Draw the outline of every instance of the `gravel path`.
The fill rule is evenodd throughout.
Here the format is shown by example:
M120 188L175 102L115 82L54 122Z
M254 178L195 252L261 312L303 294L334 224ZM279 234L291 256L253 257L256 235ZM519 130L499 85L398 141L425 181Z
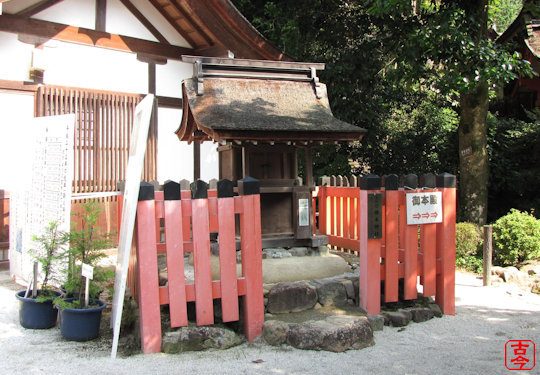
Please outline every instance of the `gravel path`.
M62 339L58 328L44 331L25 330L18 324L18 305L14 295L15 285L8 280L9 276L4 270L0 275L0 374L130 374L270 374L274 375L289 374L473 374L540 374L540 296L528 293L506 286L482 288L481 281L471 275L457 274L456 296L457 314L419 324L412 323L404 329L385 327L384 331L375 333L375 346L358 351L335 353L297 350L289 347L277 348L258 342L223 351L211 351L172 355L161 354L133 356L114 360L109 359L111 338L103 338L87 343L66 342ZM531 371L508 371L505 367L504 347L508 339L533 340L536 344L536 367Z

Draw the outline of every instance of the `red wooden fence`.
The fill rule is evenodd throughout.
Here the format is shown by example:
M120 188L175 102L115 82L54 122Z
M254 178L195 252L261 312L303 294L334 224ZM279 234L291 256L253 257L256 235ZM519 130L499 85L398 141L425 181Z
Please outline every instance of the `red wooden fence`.
M155 192L152 185L142 183L137 210L137 218L134 248L131 253L128 280L128 285L138 302L140 310L141 344L144 353L152 353L161 351L161 328L160 305L169 305L172 327L187 326L187 302L195 302L197 326L214 324L213 299L221 299L222 315L223 322L237 321L240 316L238 300L243 295L245 333L249 342L261 334L264 316L259 186L258 180L247 178L239 182L239 196L233 196L233 187L231 181L223 180L218 183L217 197L211 197L204 182L198 181L191 200L175 181L164 184L164 190ZM220 280L212 281L210 259L210 231L218 230L220 265ZM159 287L157 257L157 253L167 253L168 285ZM239 215L241 243L242 277L237 277L236 262L235 215ZM194 282L186 281L184 274L184 254L188 248L192 248L194 259ZM164 236L160 233L163 226Z
M390 176L385 179L385 187L381 189L379 177L371 175L362 178L363 187L342 187L320 186L317 195L319 210L318 233L328 235L330 246L340 250L358 253L360 258L360 305L370 314L379 314L381 303L381 281L384 281L384 302L398 302L398 287L400 278L404 280L403 299L417 299L417 280L419 275L424 297L433 295L445 314L451 315L455 314L455 241L456 199L455 176L446 174L436 175L424 175L425 185L421 190L417 190L418 180L415 175L408 175L405 180L405 187L398 188L397 176ZM431 192L439 190L442 194L443 222L439 223L416 225L407 225L406 210L406 194L413 192ZM382 194L381 231L381 238L368 238L368 196L371 192Z

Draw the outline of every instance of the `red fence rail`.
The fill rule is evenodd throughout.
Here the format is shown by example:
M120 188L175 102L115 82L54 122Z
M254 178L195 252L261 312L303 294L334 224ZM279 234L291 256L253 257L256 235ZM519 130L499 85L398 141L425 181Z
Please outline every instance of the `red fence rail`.
M188 198L178 183L170 182L164 185L164 191L155 191L151 184L142 184L137 210L137 219L134 246L131 253L128 280L128 285L138 302L140 311L141 345L144 353L152 353L161 351L161 325L160 306L169 304L171 327L187 326L187 302L195 302L196 318L197 325L214 325L213 299L221 299L222 322L239 321L239 297L243 295L244 329L249 342L261 334L264 316L259 184L257 180L247 178L239 182L239 196L233 196L233 187L231 181L223 180L218 183L217 197L209 197L206 184L200 180ZM210 251L210 231L217 228L219 243L220 280L212 281ZM159 286L157 253L167 253L168 286ZM242 277L237 277L236 258L235 215L239 215L242 270ZM192 247L194 262L194 281L186 281L184 270L184 254L188 247ZM160 228L165 228L162 237Z
M385 187L381 187L380 178L372 175L363 177L361 187L342 187L320 186L316 197L319 209L318 233L328 235L330 245L338 250L358 253L360 268L360 305L370 314L379 314L381 305L381 292L384 296L384 302L398 302L399 279L404 279L403 299L417 299L418 276L423 287L423 296L433 296L445 314L451 315L455 314L455 255L456 183L455 176L447 174L436 175L423 175L424 185L423 189L418 189L418 178L414 175L406 175L404 187L398 188L398 176L386 176ZM407 225L406 206L406 195L410 193L428 193L437 191L442 194L442 222L418 225ZM380 217L380 236L373 238L368 235L368 194L380 194L382 199ZM381 281L384 281L384 290L381 291Z

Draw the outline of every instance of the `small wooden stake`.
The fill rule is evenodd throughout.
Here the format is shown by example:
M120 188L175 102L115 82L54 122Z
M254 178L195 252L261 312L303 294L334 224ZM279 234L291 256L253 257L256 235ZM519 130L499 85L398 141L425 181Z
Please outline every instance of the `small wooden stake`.
M85 308L88 308L89 298L89 278L87 277L85 277L85 282L86 280L85 287Z
M38 279L38 262L34 262L33 267L33 279L32 294L32 298L36 298L37 297Z
M492 225L485 225L483 228L484 234L483 257L483 286L491 286L491 278L492 256Z

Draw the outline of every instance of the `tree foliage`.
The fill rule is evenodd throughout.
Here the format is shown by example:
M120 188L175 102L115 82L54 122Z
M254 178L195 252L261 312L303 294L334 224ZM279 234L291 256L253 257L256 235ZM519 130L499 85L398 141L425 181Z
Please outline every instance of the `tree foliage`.
M408 0L305 0L291 1L232 0L241 12L275 45L297 60L326 62L326 70L320 73L321 80L327 84L330 103L335 116L342 120L368 129L368 134L361 144L330 146L315 153L316 176L331 165L341 170L349 168L344 160L353 157L357 162L357 169L381 173L459 172L462 218L472 222L484 223L486 219L488 174L487 119L489 92L520 75L531 75L531 67L518 53L506 50L488 38L488 0L419 0L415 2ZM499 22L516 1L510 0L493 1L491 19ZM465 152L459 160L459 147ZM336 152L347 157L337 159Z

